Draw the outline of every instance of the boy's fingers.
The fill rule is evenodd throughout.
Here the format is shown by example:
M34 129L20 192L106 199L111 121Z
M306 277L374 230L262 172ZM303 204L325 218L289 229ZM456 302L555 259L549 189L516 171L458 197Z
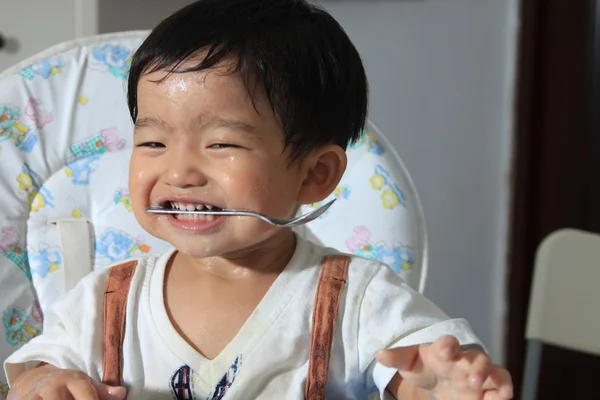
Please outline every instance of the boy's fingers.
M424 364L423 359L423 354L431 345L420 345L381 351L376 355L377 360L382 364L389 367L397 369L400 376L414 386L429 390L435 386L437 381L437 376L433 370Z
M485 392L482 400L507 400L507 398L503 396L502 396L495 390L491 390Z
M492 368L492 364L490 359L488 355L483 352L478 350L474 350L472 355L473 359L467 367L468 372L469 370L469 384L472 389L477 390L481 389L491 372Z
M78 400L100 400L91 380L92 379L75 379L68 382L67 387L73 399Z
M19 397L17 397L17 393L10 393L10 391L6 400L44 400L41 396L36 393L31 393L29 392L25 394L24 395L19 393Z
M7 400L43 400L43 399L40 395L36 394L30 394L30 395L23 397L17 398L16 395L12 396L13 395L9 395L7 398Z
M460 351L460 346L458 341L455 337L446 335L437 339L431 346L432 346L430 350L439 360L446 361L452 360Z
M483 390L489 390L491 389L497 391L500 396L502 396L501 399L510 399L514 396L513 391L513 386L512 379L508 371L501 367L497 366L493 366L488 377L483 385Z
M425 365L437 375L445 379L450 378L453 374L461 371L463 369L457 368L457 361L460 361L460 346L457 339L452 336L442 336L427 348L423 348L421 352L421 356ZM462 375L466 378L467 373L463 371Z
M452 336L442 336L432 343L392 349L379 352L376 356L377 360L382 364L405 372L422 372L425 365L437 373L442 375L446 375L448 369L454 365L447 363L454 359L460 351L460 346L457 339Z
M460 347L456 338L452 336L442 336L433 343L429 344L416 345L407 347L399 347L394 349L381 351L376 354L377 360L384 365L402 370L411 370L414 366L419 358L423 356L428 357L432 355L439 361L448 361L453 359L460 351Z
M94 386L100 400L124 400L126 396L126 390L123 386L115 387L106 385L102 383L94 382Z
M409 371L413 369L419 358L419 347L417 344L416 346L400 347L388 350L384 350L380 351L375 355L378 362L387 367L394 368L400 370Z

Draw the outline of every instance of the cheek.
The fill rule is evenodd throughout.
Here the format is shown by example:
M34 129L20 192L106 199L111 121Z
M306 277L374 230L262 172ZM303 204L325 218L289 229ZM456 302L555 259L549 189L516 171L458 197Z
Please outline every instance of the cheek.
M129 188L132 204L144 201L144 196L147 196L153 173L147 168L149 164L144 162L137 156L133 155L131 159L129 173Z
M271 191L268 186L270 186L268 182L265 182L257 181L252 187L251 193L255 196L260 199L268 199L271 195Z
M139 224L147 231L151 232L157 228L157 223L161 217L146 213L145 208L150 205L149 200L153 185L152 183L154 174L146 168L150 165L137 157L132 157L129 174L129 183L130 203L135 217Z
M226 192L231 196L232 204L240 208L249 208L257 210L263 204L268 201L272 193L270 182L268 177L263 176L245 171L235 175L231 174L224 174L220 180Z
M268 175L258 176L251 182L248 191L260 207L267 208L262 211L274 213L278 215L285 215L289 214L290 210L295 207L299 189L299 178L293 174L277 172Z

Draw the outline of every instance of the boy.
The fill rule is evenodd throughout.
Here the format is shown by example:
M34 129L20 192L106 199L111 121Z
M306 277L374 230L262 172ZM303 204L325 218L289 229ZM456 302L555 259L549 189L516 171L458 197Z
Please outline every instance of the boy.
M324 367L316 375L327 378L324 395L332 399L400 398L425 400L430 394L440 399L509 399L513 394L509 376L480 350L458 346L478 343L464 320L452 320L408 287L384 264L355 257L349 258L301 239L288 229L276 228L254 218L148 214L144 210L152 204L181 210L243 208L282 218L293 217L301 204L320 202L334 190L346 167L345 146L357 139L363 128L367 110L367 82L360 57L341 27L325 12L300 0L200 0L175 14L157 26L132 58L127 100L135 127L130 169L130 193L135 216L146 231L174 245L171 252L92 273L52 309L43 333L5 361L13 399L124 399L188 399L323 399L322 387L310 385L314 364ZM338 287L337 314L317 314L321 280L333 264L342 272L331 287ZM114 319L117 308L105 307L123 287L126 281L126 311ZM331 349L320 347L314 331L318 327L330 332L333 340ZM125 321L123 331L106 331L121 319ZM334 316L331 324L317 322L318 315ZM106 349L122 358L107 362Z

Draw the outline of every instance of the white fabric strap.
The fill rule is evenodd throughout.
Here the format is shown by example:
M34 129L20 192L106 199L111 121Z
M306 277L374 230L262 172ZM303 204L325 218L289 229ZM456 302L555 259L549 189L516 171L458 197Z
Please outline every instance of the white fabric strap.
M74 287L83 277L93 271L90 229L88 221L80 219L64 219L53 221L59 229L62 249L64 278L64 290L68 291Z

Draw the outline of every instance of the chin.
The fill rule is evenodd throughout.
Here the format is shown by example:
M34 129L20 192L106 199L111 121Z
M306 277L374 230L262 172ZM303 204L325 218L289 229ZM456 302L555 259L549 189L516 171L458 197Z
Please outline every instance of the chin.
M212 242L212 243L203 242L191 243L193 242L182 243L179 241L168 242L175 247L178 252L192 258L199 259L214 257L234 258L238 258L239 256L251 251L252 247L231 245L233 244L231 242L225 243Z
M191 237L187 240L179 238L172 240L165 239L180 252L190 257L197 258L217 257L232 258L237 258L244 257L255 252L270 251L273 249L279 248L281 243L278 239L279 234L284 234L284 230L266 231L254 231L245 235L238 231L235 235L229 235L225 234L211 237L207 236L200 238L193 239Z

